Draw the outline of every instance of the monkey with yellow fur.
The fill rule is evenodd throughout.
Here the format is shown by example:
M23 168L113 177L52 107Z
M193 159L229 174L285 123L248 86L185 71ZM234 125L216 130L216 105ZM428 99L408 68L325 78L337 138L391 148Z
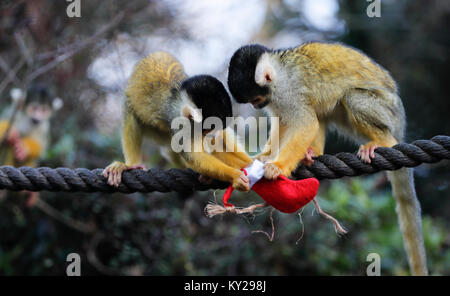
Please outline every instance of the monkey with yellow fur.
M62 107L63 103L61 99L52 97L49 87L43 84L34 84L24 93L22 90L15 88L11 90L11 97L14 103L2 113L0 124L0 139L5 139L0 149L0 165L7 165L16 167L25 166L36 167L40 159L47 150L49 141L50 123L51 116ZM28 206L33 206L37 201L39 194L38 192L26 192ZM13 110L17 108L17 112L11 125L10 121ZM5 135L6 131L9 134Z
M0 154L2 157L2 165L9 165L17 167L22 166L36 166L39 159L47 149L49 139L50 123L50 119L54 112L58 110L62 107L62 100L58 98L53 98L47 86L40 84L35 84L26 90L26 94L22 94L22 90L14 89L10 93L14 104L19 104L18 111L13 122L11 128L9 121L13 108L12 106L5 111L0 122L0 139L4 138L6 131L9 131L4 146L0 148Z
M404 140L405 114L396 84L388 72L360 51L340 44L311 42L290 49L272 50L260 45L243 46L234 53L229 64L228 84L231 93L238 103L250 103L257 108L266 108L270 115L279 118L278 134L272 132L265 148L258 158L265 161L265 177L273 180L281 174L288 176L301 163L308 165L312 163L312 157L323 154L325 139L325 133L328 127L335 127L337 131L359 142L366 141L359 149L358 154L364 161L370 163L376 147L390 147ZM397 204L397 212L410 267L414 275L427 275L426 259L421 227L420 206L415 193L412 169L405 168L392 172L388 172ZM279 137L279 150L271 146L273 137Z
M214 136L216 140L223 140L223 146L230 145L234 148L232 152L213 152L209 153L203 149L199 151L183 151L176 153L171 148L171 140L176 131L170 127L172 122L177 117L187 118L192 123L203 124L205 119L212 116L220 118L221 122L225 124L225 119L232 116L231 100L222 83L214 77L207 75L200 75L188 78L184 71L183 66L170 54L163 52L157 52L149 55L137 63L131 76L125 93L126 97L123 114L122 139L122 148L125 158L125 163L117 161L108 166L103 172L110 185L119 186L123 171L131 169L143 169L141 148L143 137L149 137L157 144L167 149L172 161L182 167L188 167L201 174L203 180L206 177L229 182L238 190L249 191L249 180L240 169L248 165L252 161L239 145L231 131L227 128L216 131ZM192 139L192 148L196 145L195 141L199 141L202 148L204 137L212 130L203 128L201 137Z

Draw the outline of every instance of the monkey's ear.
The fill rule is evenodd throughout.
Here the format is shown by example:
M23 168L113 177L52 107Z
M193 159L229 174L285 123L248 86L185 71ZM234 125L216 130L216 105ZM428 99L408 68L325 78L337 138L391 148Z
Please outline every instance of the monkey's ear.
M274 68L270 60L269 55L265 54L263 55L262 55L256 67L255 72L255 81L258 85L262 86L266 86L270 84L275 78L276 77L276 73Z
M12 98L13 103L16 103L20 101L21 100L25 99L25 95L23 91L19 88L12 88L10 92L11 100Z
M195 122L201 123L202 121L202 114L201 109L194 108L194 107L188 104L187 104L183 106L181 111L181 115L189 119L191 119Z
M62 99L58 97L57 97L53 99L52 103L52 107L54 111L58 111L59 110L63 107L64 103Z

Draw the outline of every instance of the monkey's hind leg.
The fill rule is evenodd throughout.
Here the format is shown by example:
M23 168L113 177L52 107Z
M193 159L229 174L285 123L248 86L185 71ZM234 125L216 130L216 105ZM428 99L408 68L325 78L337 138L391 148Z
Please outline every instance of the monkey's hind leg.
M349 129L357 136L362 136L370 141L359 147L358 155L364 162L371 163L371 158L375 157L374 150L379 147L391 147L397 144L399 140L403 137L404 112L400 102L394 102L400 99L391 94L385 95L394 100L392 102L378 94L362 90L353 90L346 98L341 101L346 111L349 123Z
M308 147L307 151L303 160L301 160L301 164L305 166L311 166L314 162L313 156L314 157L316 157L322 155L324 151L325 141L325 137L327 125L325 121L319 121L319 129L316 137L313 142L312 142L310 147Z

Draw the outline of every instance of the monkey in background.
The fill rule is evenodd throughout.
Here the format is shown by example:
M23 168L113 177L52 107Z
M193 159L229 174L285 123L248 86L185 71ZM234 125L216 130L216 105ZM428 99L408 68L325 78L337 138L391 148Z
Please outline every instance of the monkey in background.
M230 147L233 152L222 152L214 151L210 153L203 150L199 152L192 152L184 151L176 153L170 148L172 137L176 131L170 127L172 120L181 116L189 119L191 123L202 124L203 134L200 139L192 139L192 141L202 141L211 130L204 128L203 123L206 118L214 116L219 118L226 127L226 117L232 117L231 100L222 83L214 77L207 75L201 75L188 78L184 71L183 66L170 54L163 52L157 52L149 55L137 63L131 76L125 93L126 97L123 113L122 140L122 148L125 158L125 163L115 161L104 170L104 175L110 185L119 186L123 171L131 169L143 169L141 148L143 137L149 137L157 144L167 149L173 163L181 167L188 167L201 174L200 181L210 178L217 179L231 183L236 190L249 191L249 180L240 169L251 163L251 159L239 145L230 129L219 130L215 135L215 140L223 140L223 148Z
M265 177L273 180L281 174L288 176L301 163L309 165L313 162L312 157L323 154L325 139L325 133L328 127L335 127L338 132L359 142L366 141L359 149L358 156L368 164L375 155L374 150L378 147L390 147L404 140L405 114L396 83L388 72L360 51L339 44L311 42L289 49L272 50L257 44L244 46L237 50L232 57L229 64L228 83L231 93L238 103L250 103L256 108L266 108L270 115L279 118L279 134L272 132L264 149L257 157L265 162ZM425 250L422 236L420 206L415 192L412 169L405 168L388 173L397 205L397 212L410 267L413 275L427 275ZM274 137L279 137L279 150L272 154L277 156L269 159L272 151L271 142Z
M4 138L6 130L10 129L4 145L4 147L0 147L0 154L2 157L2 161L1 165L9 165L17 167L22 166L36 166L39 159L47 149L49 140L50 119L53 113L62 107L62 100L58 98L53 98L47 86L36 84L30 87L24 95L20 89L12 89L11 94L14 104L19 104L17 113L14 121L10 127L9 119L13 108L5 111L0 122L0 139Z
M0 148L0 165L8 165L16 167L25 166L36 167L41 157L47 150L49 141L50 121L52 115L63 106L63 101L59 98L53 98L47 86L40 84L33 84L24 94L22 90L16 88L11 90L12 106L2 114L0 122L0 140L6 136L4 143ZM35 205L39 196L38 192L26 192L27 199L26 204L31 207ZM11 125L10 122L11 114L16 107L17 112ZM4 134L8 131L7 135Z

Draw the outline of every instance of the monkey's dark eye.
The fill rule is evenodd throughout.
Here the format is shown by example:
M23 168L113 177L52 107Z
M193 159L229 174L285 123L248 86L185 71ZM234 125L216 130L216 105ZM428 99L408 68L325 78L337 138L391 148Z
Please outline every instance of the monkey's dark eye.
M265 101L263 97L262 96L258 96L254 98L250 101L252 105L256 106L264 102Z

